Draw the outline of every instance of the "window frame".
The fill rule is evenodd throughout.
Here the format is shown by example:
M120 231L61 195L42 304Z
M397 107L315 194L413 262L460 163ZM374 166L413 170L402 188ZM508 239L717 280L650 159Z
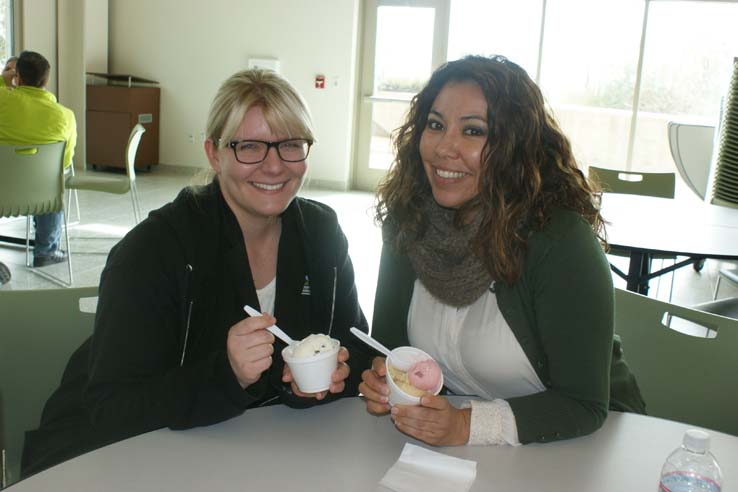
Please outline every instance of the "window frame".
M649 25L649 11L652 3L715 3L738 4L738 0L635 0L642 3L643 13L633 90L633 97L630 118L626 155L623 169L629 171L633 169L633 156L636 143L639 120L641 89L643 85L644 62ZM376 8L380 5L411 5L436 4L436 0L368 0L365 6L363 26L364 30L363 63L362 74L363 80L373 80L374 47L376 23ZM437 16L435 36L443 38L434 43L434 67L447 60L448 52L440 53L440 51L447 48L450 23L450 4L452 0L440 0L442 7L438 9L441 16ZM546 29L549 0L539 0L541 4L538 53L534 80L540 85L542 67L546 54ZM363 157L358 154L369 151L367 145L356 145L354 152L354 179L353 186L359 189L369 189L366 180L358 182L356 176L368 173L361 168L369 161L368 155ZM366 104L373 99L371 91L365 88L359 95L360 104ZM367 140L366 135L362 136L360 127L357 123L355 131L355 142ZM369 180L376 183L385 171L369 170L373 179Z
M20 0L7 0L7 25L2 27L8 29L7 36L7 52L3 57L2 61L4 62L9 56L17 56L17 52L18 42L17 42L20 24L18 15L16 14L19 12Z

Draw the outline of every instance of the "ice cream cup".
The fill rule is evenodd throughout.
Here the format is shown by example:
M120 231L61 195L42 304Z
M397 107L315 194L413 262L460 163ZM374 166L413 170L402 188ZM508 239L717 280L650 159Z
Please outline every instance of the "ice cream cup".
M396 347L385 360L386 368L386 380L390 390L389 401L390 405L420 405L420 398L407 393L400 388L393 380L390 375L389 365L406 372L414 363L433 358L423 351L417 348L409 346ZM441 379L438 386L432 394L437 395L443 386L443 376L441 373Z
M331 383L331 376L337 366L337 355L340 349L340 341L333 339L334 348L330 351L304 358L295 358L292 353L293 346L287 346L282 351L282 356L284 360L289 366L295 382L302 393L313 393L328 390Z

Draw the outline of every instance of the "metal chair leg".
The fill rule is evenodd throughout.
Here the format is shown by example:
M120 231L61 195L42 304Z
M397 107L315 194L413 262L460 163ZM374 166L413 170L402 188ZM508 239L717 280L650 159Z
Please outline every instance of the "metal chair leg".
M67 210L71 210L72 200L72 193L74 196L74 200L76 208L76 212L77 220L68 222L73 225L79 224L81 221L81 217L79 204L78 191L75 189L68 189ZM68 175L72 177L76 175L74 164L72 164L65 172L65 183Z
M1 474L0 479L0 489L7 487L6 456L6 451L4 448L1 450L0 463Z
M719 289L720 284L722 277L718 271L718 276L716 284L713 295L713 300L717 300L717 297Z
M671 277L670 283L669 290L668 302L671 302L673 294L674 281L676 270L675 270L668 273ZM654 298L658 299L659 297L661 283L662 277L665 275L660 275L657 280L658 280L656 291ZM662 257L660 268L663 269L665 260ZM673 261L673 265L677 263L676 257Z
M73 284L73 279L71 255L69 236L69 225L67 211L64 206L64 200L62 200L62 210L64 217L64 230L67 253L67 262L69 278L69 283L56 276L40 270L34 267L30 268L33 273L46 279L63 287L71 287Z
M136 184L133 180L130 187L130 192L134 214L135 224L139 223L141 219L141 213Z
M67 259L69 279L69 286L73 285L73 278L72 265L71 256L72 258L71 252L69 236L69 225L67 213L68 213L66 209L64 210L65 230L65 239L67 250Z
M77 219L69 222L72 225L76 225L81 223L81 216L79 203L78 192L76 189L68 189L67 210L70 210L72 207L72 202L74 202L76 211L76 215Z
M31 268L30 245L30 228L31 216L27 214L26 219L26 266Z

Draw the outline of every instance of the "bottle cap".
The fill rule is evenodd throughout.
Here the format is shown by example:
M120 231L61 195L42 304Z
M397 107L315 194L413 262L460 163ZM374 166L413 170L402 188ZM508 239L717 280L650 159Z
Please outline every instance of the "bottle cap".
M709 450L710 444L710 437L708 433L700 430L690 429L685 432L683 439L683 446L692 451L703 453Z

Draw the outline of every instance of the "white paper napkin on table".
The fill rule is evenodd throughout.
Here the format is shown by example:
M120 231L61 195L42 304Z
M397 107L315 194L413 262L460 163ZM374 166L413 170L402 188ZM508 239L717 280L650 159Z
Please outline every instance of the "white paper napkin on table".
M412 444L406 443L398 460L387 472L379 483L379 485L396 492L442 492L446 491L467 492L476 478L476 462L457 458L423 448Z

